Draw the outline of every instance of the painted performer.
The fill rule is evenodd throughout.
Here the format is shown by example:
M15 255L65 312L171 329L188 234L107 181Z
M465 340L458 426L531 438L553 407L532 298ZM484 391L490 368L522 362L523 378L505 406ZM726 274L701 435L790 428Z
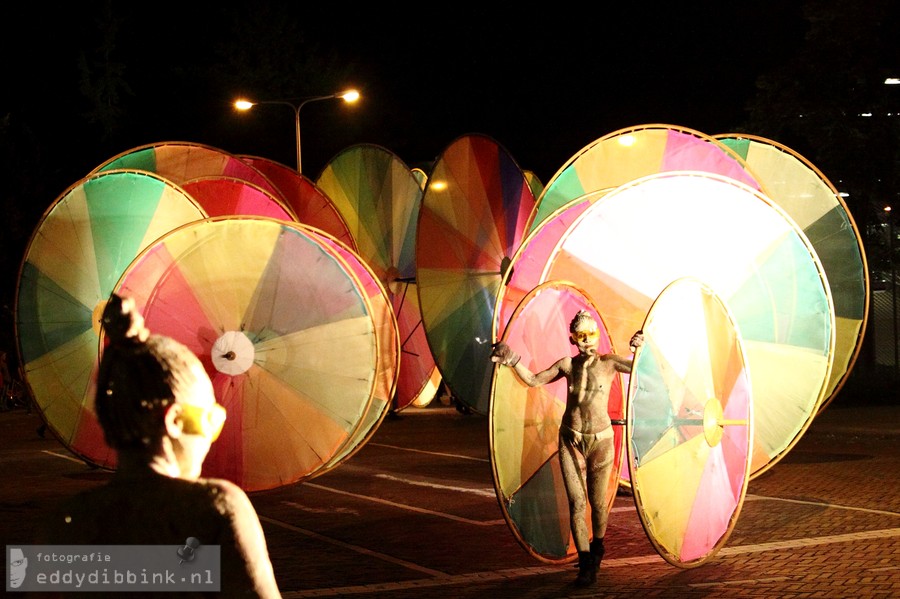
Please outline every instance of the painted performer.
M64 502L45 525L43 543L64 545L181 545L191 537L206 545L220 545L221 589L223 594L275 598L280 597L260 520L245 491L228 480L201 477L202 464L225 421L225 409L216 402L212 383L197 355L170 337L150 334L132 299L113 296L103 311L102 324L111 343L104 349L97 376L96 412L107 443L117 451L117 470L106 485L84 491Z
M571 529L578 554L578 574L575 583L581 587L595 582L604 551L604 537L607 525L606 496L615 453L612 427L608 412L610 388L617 373L631 373L633 359L613 354L598 354L599 332L597 323L587 310L579 310L569 325L570 342L578 348L578 355L563 357L541 372L533 373L520 362L520 356L504 343L495 343L490 360L513 368L521 382L532 387L541 386L565 377L567 384L567 399L559 433L559 459L568 499ZM640 331L631 338L630 346L635 349L643 343L643 337ZM587 529L586 514L588 501L591 507L592 539Z

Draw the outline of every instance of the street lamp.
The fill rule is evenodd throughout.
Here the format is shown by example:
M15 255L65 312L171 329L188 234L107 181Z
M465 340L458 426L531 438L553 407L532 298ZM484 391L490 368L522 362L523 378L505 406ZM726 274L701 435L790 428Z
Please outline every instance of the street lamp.
M298 173L302 172L301 163L301 143L300 122L299 117L300 111L304 105L313 102L340 98L349 103L354 103L359 99L360 95L358 91L353 89L329 95L318 96L307 98L302 101L298 104L285 100L280 100L262 101L256 102L244 99L237 100L234 104L235 108L242 111L246 111L257 105L266 104L279 104L289 106L294 111L295 123L297 169Z

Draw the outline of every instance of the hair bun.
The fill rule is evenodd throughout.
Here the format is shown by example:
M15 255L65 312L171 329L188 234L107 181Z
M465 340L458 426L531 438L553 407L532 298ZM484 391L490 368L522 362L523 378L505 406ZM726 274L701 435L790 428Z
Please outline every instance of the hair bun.
M117 295L113 294L104 309L102 317L102 325L112 343L122 343L127 342L140 343L146 341L149 336L149 332L144 325L144 319L138 311L132 298L123 298Z

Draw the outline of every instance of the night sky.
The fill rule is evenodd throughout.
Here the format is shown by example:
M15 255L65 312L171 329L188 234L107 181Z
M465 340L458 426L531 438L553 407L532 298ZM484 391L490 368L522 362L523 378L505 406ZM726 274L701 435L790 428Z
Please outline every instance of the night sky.
M364 99L353 108L334 101L309 104L300 112L305 173L314 179L332 156L352 143L377 143L394 152L410 166L427 166L459 135L481 133L495 138L521 165L546 181L579 149L615 129L650 123L673 124L711 134L730 132L742 122L756 77L781 61L801 44L805 28L799 1L634 3L559 11L553 5L490 7L490 3L449 3L385 12L382 4L313 6L310 2L255 2L239 9L209 2L112 3L120 25L107 60L119 66L129 90L120 94L114 134L106 141L85 121L86 104L80 85L78 59L82 52L94 61L106 30L97 25L105 2L76 2L57 7L26 6L4 25L4 75L3 112L28 123L62 170L78 177L113 155L138 145L175 140L210 144L232 153L260 155L294 165L293 115L287 106L258 107L252 114L236 114L229 104L238 94L254 93L260 99L303 98L357 86ZM300 65L310 59L320 71L349 64L344 78L289 77L253 81L252 71L274 64ZM236 69L211 84L206 75L222 65L222 47L247 54L248 69ZM283 40L304 40L293 61L285 57L294 49Z

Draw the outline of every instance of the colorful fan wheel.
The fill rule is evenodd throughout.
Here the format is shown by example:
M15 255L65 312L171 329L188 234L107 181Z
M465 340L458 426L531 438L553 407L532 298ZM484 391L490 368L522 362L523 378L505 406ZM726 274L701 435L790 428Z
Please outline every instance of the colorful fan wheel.
M142 253L126 271L115 291L134 298L150 330L182 341L200 357L212 379L218 401L229 411L223 432L204 462L204 475L229 479L248 491L268 489L302 480L330 461L359 427L377 389L379 360L376 321L368 295L352 271L299 224L260 217L229 217L196 222L172 231Z
M373 144L359 144L347 148L328 162L315 184L330 198L348 225L359 253L378 276L390 294L400 328L403 356L393 409L399 411L409 406L424 392L428 392L430 379L436 368L422 324L415 284L415 250L416 228L422 197L422 187L407 165L389 150Z
M511 367L494 366L490 408L490 444L495 488L505 517L516 538L531 555L545 562L567 562L577 554L571 538L568 502L558 459L559 428L567 401L567 385L564 379L539 387L529 387L520 381ZM614 352L601 316L585 292L573 284L561 281L552 281L540 285L525 296L513 314L502 340L521 356L521 362L533 372L544 370L561 358L575 353L569 339L569 323L580 309L588 310L597 322L601 333L598 350L601 354ZM615 424L614 431L616 454L607 489L607 509L611 509L615 496L622 462L624 431L621 424ZM624 415L623 381L617 376L610 391L608 410L612 421L621 423ZM587 516L590 530L590 507Z
M93 389L90 383L92 372L96 367L99 349L99 317L118 279L136 256L159 237L180 226L207 217L201 207L182 189L155 174L142 171L113 170L94 174L74 184L55 200L39 222L27 246L19 276L15 309L16 335L26 382L49 428L72 452L94 465L113 466L116 456L106 445L94 413Z
M456 139L441 154L429 178L419 217L416 246L416 277L423 322L429 346L446 384L458 401L484 415L489 411L491 378L490 345L494 307L502 279L510 264L513 255L524 237L526 220L535 203L524 174L508 153L493 140L485 136L469 135Z
M749 480L753 419L751 383L741 337L729 309L710 287L696 279L679 279L666 287L653 304L643 326L644 343L636 352L629 387L628 416L626 420L628 463L635 503L642 523L654 547L667 562L682 568L697 567L712 558L728 539L740 513Z
M544 275L547 280L571 280L585 289L598 305L614 342L624 345L641 325L653 301L670 282L690 275L712 286L734 314L743 337L756 398L753 475L759 474L782 458L806 431L826 390L833 359L834 337L834 309L821 263L808 240L789 217L764 194L728 178L700 172L674 172L650 176L615 189L589 207L569 229L556 248Z

